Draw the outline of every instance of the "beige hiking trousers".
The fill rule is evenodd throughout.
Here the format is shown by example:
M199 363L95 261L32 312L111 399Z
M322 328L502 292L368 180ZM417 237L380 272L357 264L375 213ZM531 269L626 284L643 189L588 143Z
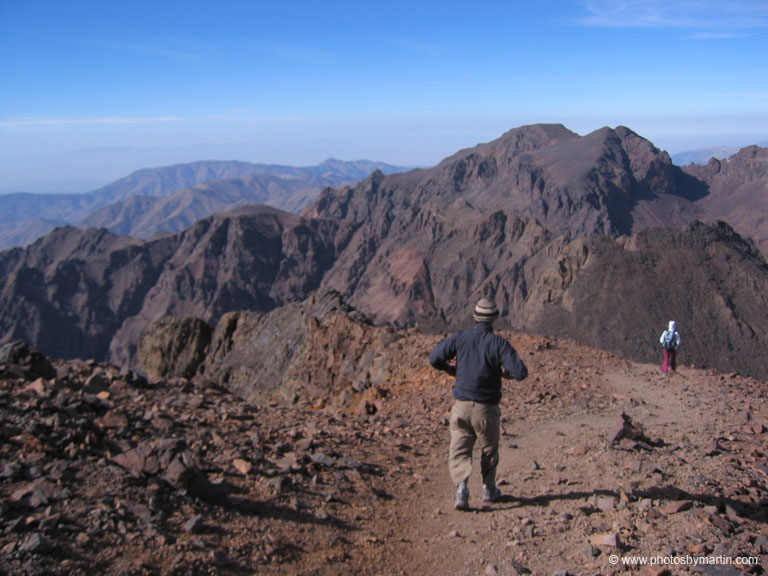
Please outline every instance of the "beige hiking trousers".
M480 449L481 454L480 459L483 484L495 486L496 472L499 459L500 421L500 410L498 405L486 404L475 402L457 400L452 408L450 418L450 433L449 470L455 486L470 477L472 471L473 451L476 440Z

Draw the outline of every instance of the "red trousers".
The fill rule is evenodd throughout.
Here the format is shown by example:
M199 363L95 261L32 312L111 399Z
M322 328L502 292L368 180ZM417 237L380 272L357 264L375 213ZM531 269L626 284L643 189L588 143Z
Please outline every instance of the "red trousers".
M660 370L666 374L669 370L676 371L676 359L677 351L673 349L664 349L664 360Z

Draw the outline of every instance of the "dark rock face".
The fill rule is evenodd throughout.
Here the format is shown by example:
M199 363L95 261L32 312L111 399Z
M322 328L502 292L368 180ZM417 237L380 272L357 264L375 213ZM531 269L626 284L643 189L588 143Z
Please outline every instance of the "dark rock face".
M327 221L311 221L271 209L247 209L202 220L176 238L176 249L166 262L162 272L155 283L146 293L139 313L125 321L112 340L109 356L118 363L129 364L135 351L135 344L152 321L168 316L197 318L215 324L224 313L235 310L267 311L290 301L303 299L319 285L324 273L333 264L335 253L333 241L335 225Z
M476 212L487 215L499 211L514 213L524 219L534 219L553 233L576 235L600 233L610 235L627 234L648 226L651 216L655 225L677 225L685 222L680 215L696 213L684 191L679 189L679 169L674 166L667 155L627 128L602 129L582 137L558 125L537 125L515 129L493 142L460 152L431 169L384 177L380 172L355 187L324 191L308 214L363 222L393 212L390 219L402 220L409 209L434 201L443 206L451 206L457 213ZM671 203L676 207L677 214L665 207Z
M81 357L104 359L110 354L119 363L129 363L140 337L151 322L165 316L194 317L213 323L225 312L235 309L269 310L285 302L306 297L317 285L334 258L333 223L307 220L271 209L248 209L202 221L183 233L147 242L115 236L103 230L59 229L26 249L17 249L0 254L0 333L4 342L19 339L31 342L50 356L66 358Z
M693 165L683 168L687 173L705 183L709 192L700 202L702 208L709 218L726 220L740 235L753 239L765 256L768 252L768 149L752 146L743 149L727 160L712 159L706 166Z
M107 354L110 340L123 321L140 310L147 292L160 276L164 262L173 253L173 240L162 240L147 244L128 238L118 238L102 230L81 231L73 228L60 228L24 250L16 249L0 254L0 332L3 342L21 338L51 356L64 357L104 358Z

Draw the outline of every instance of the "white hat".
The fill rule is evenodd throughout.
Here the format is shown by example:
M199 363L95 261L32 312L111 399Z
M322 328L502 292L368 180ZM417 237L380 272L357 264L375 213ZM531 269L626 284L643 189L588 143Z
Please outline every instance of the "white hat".
M495 303L491 300L483 297L476 305L474 311L474 318L476 322L491 322L499 317L499 311Z

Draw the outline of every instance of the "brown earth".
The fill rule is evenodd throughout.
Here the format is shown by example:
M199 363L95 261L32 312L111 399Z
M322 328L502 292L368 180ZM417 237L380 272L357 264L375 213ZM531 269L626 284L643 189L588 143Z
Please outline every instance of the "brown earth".
M498 478L505 495L500 503L482 505L478 471L471 477L471 512L453 511L454 491L446 467L451 378L430 369L425 358L440 338L409 331L389 346L393 359L387 380L351 394L345 407L319 409L320 404L247 403L211 382L178 380L150 383L103 363L75 361L48 364L22 347L0 354L0 565L10 574L519 574L620 574L629 570L611 565L610 557L756 557L757 567L711 566L705 570L674 566L669 574L761 574L768 559L767 383L739 376L689 368L682 350L679 374L664 379L656 364L636 364L571 342L505 332L530 369L528 380L504 383L502 452ZM644 433L614 440L620 431L631 432L620 417L624 412Z

